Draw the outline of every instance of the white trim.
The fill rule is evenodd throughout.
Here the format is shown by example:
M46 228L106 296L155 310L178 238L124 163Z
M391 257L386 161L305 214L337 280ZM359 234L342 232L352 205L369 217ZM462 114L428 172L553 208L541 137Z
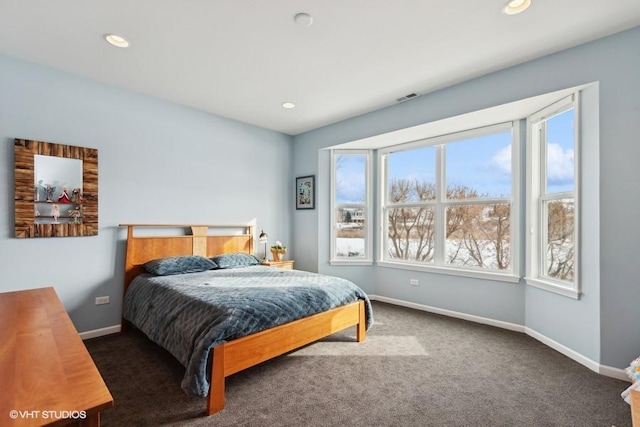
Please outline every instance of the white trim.
M380 148L380 153L384 155L404 151L454 142L460 140L485 136L497 133L506 132L512 128L512 120L507 120L496 123L479 127L464 128L456 131L435 136L427 136L417 140L413 140L403 143Z
M433 265L438 266L447 266L446 259L446 215L445 210L447 206L444 202L448 202L446 184L447 186L447 170L446 163L447 159L446 148L442 145L437 145L435 155L436 168L435 169L435 185L434 228L434 244ZM387 251L381 261L394 262L389 256L389 252ZM388 228L382 237L387 241L389 240ZM381 185L388 186L388 181L384 181ZM409 234L406 239L411 239Z
M525 328L525 333L535 339L577 362L595 372L602 375L613 378L629 382L632 382L624 369L617 368L605 365L602 365L575 351L545 336L530 328Z
M579 297L582 288L580 270L581 272L582 245L581 241L582 211L581 195L582 187L581 165L582 163L582 127L581 92L577 91L573 96L574 118L574 186L573 194L574 208L576 213L574 216L574 258L575 256L573 287Z
M376 265L383 267L419 271L431 273L452 275L461 277L465 277L514 283L519 283L520 277L510 273L501 273L496 270L485 270L479 269L475 270L449 267L429 264L422 264L386 261L377 261Z
M600 368L598 373L605 376L618 379L624 381L631 383L631 379L624 369L621 369L604 365L600 365L599 364Z
M336 252L336 242L335 219L335 182L336 166L335 168L336 156L336 150L331 150L330 153L330 210L329 214L330 236L330 249L329 260L333 260Z
M601 375L625 381L630 382L630 378L623 369L602 365L579 353L563 345L530 328L516 324L454 311L410 302L382 296L378 295L369 295L370 300L377 301L433 313L496 327L526 334L549 347L580 364Z
M526 277L525 280L526 284L533 287L541 289L561 295L574 299L579 300L581 293L575 289L563 286L553 283L538 279Z
M106 327L79 333L80 338L83 340L109 335L121 332L121 325L113 325L115 326Z
M530 328L525 327L525 333L535 339L586 367L599 374L600 368L600 364L577 352L557 342Z
M521 152L523 141L521 124L519 119L512 122L511 132L512 131L511 173L512 185L510 208L512 212L510 216L510 244L511 260L510 271L511 275L519 278L522 273L520 262L521 258L521 214L523 206L521 194L522 174Z
M373 260L369 259L361 259L350 261L352 260L344 259L335 259L329 261L329 264L333 266L370 266L374 264Z
M584 88L580 87L573 92L544 107L540 110L534 113L530 114L531 120L535 123L548 120L565 112L569 110L573 107L572 102L573 104L575 94Z
M468 314L435 307L405 301L377 295L368 295L371 300L383 302L391 304L415 309L432 313L444 315L450 317L471 321L472 322L484 324L518 332L524 332L524 327L520 325L488 318Z
M379 149L398 144L454 133L462 129L470 129L479 128L506 121L519 120L530 115L552 103L588 86L593 83L588 83L582 85L539 95L458 115L372 136L337 144L326 148L341 149Z
M537 275L539 270L537 263L539 258L538 253L539 241L536 235L538 228L539 215L537 207L537 199L540 193L539 183L536 177L539 174L533 172L540 170L540 157L534 147L534 142L536 139L533 134L534 128L531 116L526 119L526 131L525 135L526 145L526 183L525 196L527 201L526 205L525 222L525 254L525 274L529 276Z

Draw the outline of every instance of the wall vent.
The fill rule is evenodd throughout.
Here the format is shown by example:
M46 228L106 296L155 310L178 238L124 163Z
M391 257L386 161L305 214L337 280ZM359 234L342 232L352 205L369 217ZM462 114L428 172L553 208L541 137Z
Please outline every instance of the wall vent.
M401 102L420 96L416 93L411 93L395 100L398 102Z

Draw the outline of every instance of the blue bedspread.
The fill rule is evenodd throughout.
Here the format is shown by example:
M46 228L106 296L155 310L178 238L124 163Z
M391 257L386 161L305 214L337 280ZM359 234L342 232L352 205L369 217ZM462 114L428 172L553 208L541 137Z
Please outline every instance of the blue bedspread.
M181 386L189 395L206 396L209 389L207 366L209 354L213 347L225 342L359 300L364 300L366 304L366 328L370 327L373 321L371 305L367 295L356 285L345 279L295 270L287 270L263 266L251 266L169 276L155 276L143 274L135 278L125 295L123 317L145 333L150 339L169 351L187 369Z

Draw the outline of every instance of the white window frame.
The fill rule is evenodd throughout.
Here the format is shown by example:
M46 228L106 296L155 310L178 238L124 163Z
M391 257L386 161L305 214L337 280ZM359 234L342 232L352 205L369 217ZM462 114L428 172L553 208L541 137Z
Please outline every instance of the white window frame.
M579 299L580 293L579 267L580 253L579 231L580 227L580 205L579 201L580 187L580 124L579 91L556 102L533 114L527 118L527 160L527 198L530 202L527 211L526 229L530 232L526 250L527 268L525 280L528 285L563 295L575 299ZM543 266L546 252L547 229L545 225L545 202L573 197L574 207L574 274L572 282L552 278L545 275ZM574 191L545 194L544 190L547 175L546 166L546 137L541 136L543 128L540 124L557 115L567 111L574 108Z
M330 257L329 261L330 265L373 265L373 227L374 219L373 214L375 211L372 207L372 150L343 150L335 149L331 151L331 183L330 187L331 191L330 216L331 232L330 253ZM336 204L336 157L339 155L365 155L365 201L363 205L359 204ZM339 207L350 208L364 208L365 222L364 232L365 236L365 254L364 258L353 259L346 257L338 257L336 245L337 237L337 230L335 212Z
M460 276L518 283L520 279L519 263L520 233L520 146L521 134L519 121L512 121L425 139L391 147L380 149L378 169L378 181L379 192L378 196L379 235L379 240L376 265L387 267L447 274ZM439 194L435 201L424 203L434 206L436 219L435 241L436 251L433 263L429 264L398 260L385 259L388 249L388 241L387 237L388 219L385 214L387 198L386 192L387 180L386 155L390 153L429 146L435 146L500 132L511 130L512 139L511 144L512 149L511 158L512 184L510 201L511 205L510 232L511 267L509 271L490 270L446 264L444 254L445 240L443 231L446 206L460 202L442 200L442 194L444 187L444 157L440 148L436 147L436 190ZM494 202L499 199L479 199L467 202L482 204Z

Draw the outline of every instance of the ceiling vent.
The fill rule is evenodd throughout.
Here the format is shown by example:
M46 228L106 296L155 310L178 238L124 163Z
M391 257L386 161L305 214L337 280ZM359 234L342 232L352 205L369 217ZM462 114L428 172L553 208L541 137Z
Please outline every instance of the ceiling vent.
M395 100L398 102L403 102L405 101L419 96L417 93L411 93Z

